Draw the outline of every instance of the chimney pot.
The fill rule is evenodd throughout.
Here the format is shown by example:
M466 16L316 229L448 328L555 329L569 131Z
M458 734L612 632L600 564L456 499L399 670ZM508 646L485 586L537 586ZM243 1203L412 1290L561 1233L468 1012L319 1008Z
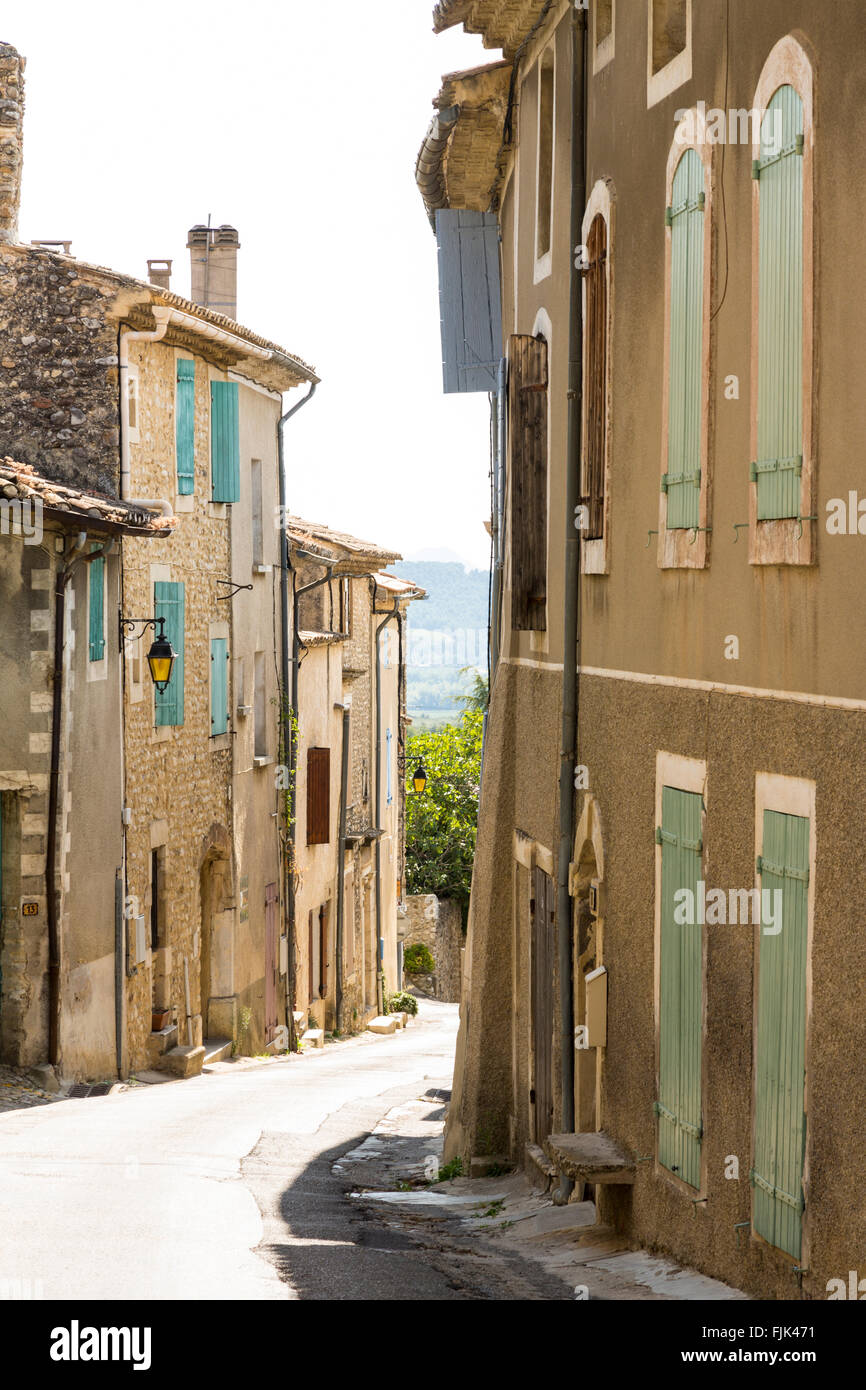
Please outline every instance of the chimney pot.
M148 276L149 282L165 290L170 290L170 283L173 263L171 259L161 258L159 259L149 259L147 263L148 267Z
M198 223L189 230L187 245L190 252L191 270L191 300L233 319L237 318L237 254L240 247L238 230L227 223L212 229Z

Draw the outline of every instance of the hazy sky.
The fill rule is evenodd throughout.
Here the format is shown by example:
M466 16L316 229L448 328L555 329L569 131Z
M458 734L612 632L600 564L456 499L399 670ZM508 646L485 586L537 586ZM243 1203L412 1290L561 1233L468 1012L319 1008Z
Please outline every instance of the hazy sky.
M231 223L240 231L239 320L313 364L323 380L318 394L288 427L289 503L299 514L398 548L406 555L443 546L470 564L486 568L490 545L482 523L489 514L487 397L442 395L435 242L414 182L414 163L443 73L499 58L461 30L432 35L433 0L381 0L373 7L350 0L211 0L206 6L178 0L119 5L116 0L43 0L6 11L0 35L28 58L22 238L71 239L78 257L146 278L147 257L174 257L173 289L189 295L188 227L200 222Z

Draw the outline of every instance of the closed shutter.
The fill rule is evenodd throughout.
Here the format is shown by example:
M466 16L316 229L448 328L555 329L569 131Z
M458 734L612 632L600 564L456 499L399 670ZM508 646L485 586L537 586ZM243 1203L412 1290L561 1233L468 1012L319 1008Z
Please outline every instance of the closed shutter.
M460 210L439 210L436 215L444 389L446 393L495 391L502 346L499 235L498 219L494 214Z
M330 748L310 748L308 752L307 766L307 845L329 844L330 840Z
M319 918L320 950L319 948L320 968L319 994L323 999L327 996L329 980L328 975L329 970L328 947L328 918L327 907L320 907Z
M89 591L88 618L89 660L94 663L104 659L105 649L104 600L105 565L104 558L100 556L89 563L88 570Z
M217 736L226 733L228 728L228 643L226 639L212 639L211 644L211 736Z
M761 158L755 171L759 180L759 232L758 459L752 462L751 477L757 485L757 520L799 516L803 459L803 305L804 283L803 193L803 103L794 89L786 85L776 91L763 118L761 136Z
M195 362L187 359L178 359L176 366L176 433L177 489L179 495L191 495L194 491L195 423Z
M662 848L659 1031L659 1098L655 1107L658 1118L658 1162L695 1188L700 1186L702 1120L701 1116L702 998L702 929L700 925L677 922L676 892L685 888L691 891L695 905L702 872L702 799L700 795L664 786L662 794L662 824L655 835Z
M240 465L238 384L233 382L211 381L211 438L213 502L236 503L240 498Z
M509 425L511 496L512 622L514 630L546 630L548 405L548 347L544 339L515 335L510 338L509 359Z
M701 443L704 277L704 173L702 161L694 150L686 150L674 175L672 200L667 219L671 227L669 408L667 469L661 488L667 495L667 529L698 527L700 519Z
M805 1052L810 820L769 810L764 811L762 853L758 861L763 896L768 891L782 893L781 931L777 917L772 934L766 933L762 922L759 953L754 1166L750 1174L753 1187L753 1215L755 1231L773 1245L798 1258L801 1252L805 1139Z
M587 243L589 266L585 277L587 366L584 394L583 449L583 503L588 509L588 528L583 532L585 539L602 539L604 532L604 494L607 429L607 352L608 300L607 231L604 218L597 214L591 226Z
M184 722L184 656L185 634L185 585L181 582L155 582L154 590L156 619L165 619L164 631L176 654L176 658L168 687L163 693L155 689L155 722L157 727L173 727L182 726Z

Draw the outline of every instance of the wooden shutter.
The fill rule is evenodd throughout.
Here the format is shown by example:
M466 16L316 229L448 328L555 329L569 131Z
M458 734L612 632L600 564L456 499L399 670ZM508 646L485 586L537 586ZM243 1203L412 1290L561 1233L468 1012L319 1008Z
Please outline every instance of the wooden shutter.
M659 1066L659 1098L655 1107L658 1118L658 1162L695 1188L700 1186L702 1120L701 1115L702 1007L702 926L677 922L675 894L682 889L690 890L697 908L698 883L702 876L702 799L700 795L664 786L662 793L662 824L655 833L662 853L660 932Z
M585 278L586 310L586 357L587 367L584 394L583 445L583 504L589 509L588 528L584 533L585 539L602 539L604 532L604 495L607 428L608 267L607 262L607 230L603 216L598 214L592 222L587 243L589 265Z
M667 495L667 529L698 527L700 518L702 383L704 295L704 168L696 151L688 149L680 161L673 180L673 201L667 217L671 227L669 408L667 469L661 488Z
M330 748L309 748L307 761L307 845L329 844L330 840Z
M194 491L195 425L195 362L187 359L178 359L176 365L176 433L177 489L179 495L191 495Z
M88 626L89 648L89 661L94 662L101 661L105 653L104 592L105 561L101 556L90 562L88 566L89 594L89 617Z
M171 582L159 581L154 585L155 617L165 619L164 631L176 654L176 658L170 682L166 690L162 693L155 689L155 721L157 727L173 727L182 726L184 722L184 657L185 635L185 585L181 582Z
M213 501L234 503L240 500L240 466L238 385L234 382L211 381L211 440Z
M534 1134L535 1142L540 1145L552 1131L554 1118L553 1083L552 1077L554 1014L553 985L555 964L554 887L552 878L536 867L532 872L530 909L531 927L531 981L533 1072Z
M328 916L326 906L321 906L319 913L319 932L320 942L319 946L320 976L318 990L320 998L326 998L328 990L328 971L329 967L328 952Z
M436 215L444 389L445 393L495 391L502 344L499 242L499 224L495 214L458 210L439 210Z
M543 631L546 627L548 408L548 349L544 339L515 335L510 340L509 391L509 425L511 496L512 622L513 629Z
M759 195L758 459L752 463L751 478L757 485L757 519L761 520L799 516L803 454L803 307L804 279L803 192L803 103L793 87L781 86L770 101L761 126L761 158L758 165Z
M228 728L228 643L226 639L212 639L211 644L211 736L217 736L226 733Z
M764 811L762 853L758 861L762 892L782 892L781 931L766 935L763 919L759 951L754 1160L750 1176L753 1187L754 1230L771 1244L798 1258L801 1252L805 1139L805 1058L810 820L769 810Z

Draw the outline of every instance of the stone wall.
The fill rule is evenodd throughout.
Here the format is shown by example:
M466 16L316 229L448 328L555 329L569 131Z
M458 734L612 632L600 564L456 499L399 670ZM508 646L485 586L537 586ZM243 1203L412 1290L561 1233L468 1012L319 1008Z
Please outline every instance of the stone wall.
M461 955L463 944L460 905L452 900L440 899L432 895L407 895L405 903L408 920L403 944L405 949L414 944L425 944L430 951L435 963L435 973L430 977L432 997L445 1002L459 1002L461 994ZM413 985L413 977L404 973L406 984Z
M24 104L24 70L26 62L11 45L0 42L0 242L17 240L22 160L22 135Z

